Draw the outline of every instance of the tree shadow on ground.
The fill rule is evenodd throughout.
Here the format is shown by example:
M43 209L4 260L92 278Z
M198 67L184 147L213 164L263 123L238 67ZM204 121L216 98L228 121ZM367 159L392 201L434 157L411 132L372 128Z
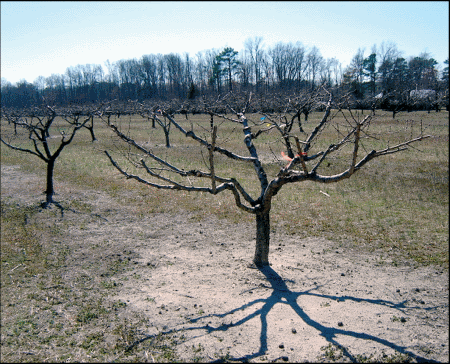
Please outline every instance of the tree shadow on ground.
M88 213L76 210L67 206L63 206L64 203L63 204L59 202L54 200L50 201L52 202L43 201L34 206L35 210L39 212L43 210L50 209L54 206L58 208L60 212L61 216L61 220L64 216L65 211L69 211L75 214L84 215L82 214L87 214L91 216L92 217L101 219L105 221L109 221L107 219L98 214L94 213Z
M298 298L303 295L313 296L342 301L350 300L356 302L363 302L390 307L399 310L415 308L423 310L430 310L437 307L415 307L405 306L406 300L398 303L385 300L366 299L349 296L337 296L313 293L318 287L308 290L300 292L294 292L289 289L283 279L269 266L265 266L259 269L265 276L270 283L271 287L259 285L273 290L269 297L257 299L239 307L221 314L211 314L198 317L190 320L191 324L197 322L203 319L214 317L223 318L236 312L250 307L259 303L263 303L262 307L238 321L230 324L223 324L218 327L213 327L208 325L169 330L158 334L171 334L182 331L205 330L210 334L219 331L227 331L229 328L239 326L256 317L259 316L261 321L260 342L259 350L239 357L227 357L227 361L239 361L246 362L264 355L268 349L268 342L267 337L268 329L267 316L274 306L279 303L287 305L292 308L297 315L308 325L319 331L319 335L323 337L331 344L336 346L342 350L343 354L353 362L358 362L358 358L353 355L343 346L337 340L337 335L343 335L361 339L370 340L391 348L404 355L414 358L417 362L438 363L438 361L425 358L417 355L407 350L405 346L400 346L387 340L369 334L325 326L309 317L297 302ZM151 335L132 344L129 349L148 339L155 337L157 335ZM223 362L222 358L211 362Z

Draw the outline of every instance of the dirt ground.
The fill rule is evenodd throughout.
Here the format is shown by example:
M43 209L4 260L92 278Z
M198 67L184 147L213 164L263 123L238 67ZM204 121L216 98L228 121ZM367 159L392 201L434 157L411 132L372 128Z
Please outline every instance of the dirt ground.
M355 250L327 240L288 235L278 231L271 236L270 267L261 270L250 268L255 242L255 227L250 224L234 224L211 217L203 221L196 221L188 214L156 214L140 217L128 206L100 191L86 190L57 181L57 201L77 200L93 207L89 214L66 209L63 216L48 222L64 226L64 243L72 248L67 258L63 278L68 281L80 275L88 264L97 264L99 277L103 268L118 257L132 262L132 269L117 274L111 278L119 282L114 297L127 303L126 309L143 314L148 319L149 331L142 334L141 343L159 333L169 333L177 338L177 353L182 361L209 361L232 360L258 362L265 361L273 362L362 361L372 358L401 359L408 355L418 362L449 362L448 271L434 267L415 267L407 262L400 266L391 266L388 258ZM42 189L44 180L38 176L21 172L18 167L1 166L1 198L5 201L31 205L43 200ZM63 224L66 218L71 224Z

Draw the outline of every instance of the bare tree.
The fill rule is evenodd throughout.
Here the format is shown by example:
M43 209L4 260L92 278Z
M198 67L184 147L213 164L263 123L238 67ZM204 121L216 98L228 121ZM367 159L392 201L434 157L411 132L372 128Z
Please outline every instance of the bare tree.
M261 67L262 59L264 55L263 46L262 47L263 37L255 37L253 38L248 38L245 42L245 47L250 56L251 62L251 66L253 71L254 79L255 86L257 91L262 78L261 71Z
M269 56L270 56L274 71L277 77L278 82L281 89L288 89L295 85L299 86L306 71L308 59L307 60L306 51L302 44L298 41L296 44L279 42L274 47L269 50ZM317 72L317 64L315 67L315 72ZM318 51L315 47L317 51L315 54L317 57ZM316 56L315 61L319 60Z
M82 115L78 112L73 113L69 112L57 112L54 107L48 106L30 111L13 112L2 109L1 121L2 131L0 139L2 143L12 149L34 155L43 160L47 164L46 183L46 200L42 205L44 208L51 204L56 204L53 199L54 191L53 181L54 169L56 161L65 147L71 143L79 130L87 125L92 120L94 112L87 115Z
M169 105L167 102L165 108L164 106L154 105L153 108L140 103L136 103L136 113L147 120L152 122L152 128L156 128L156 124L160 126L164 132L166 148L170 148L170 131L171 123L162 112L161 108L165 110L167 114L173 115L175 112Z
M319 75L324 65L324 60L318 48L314 46L310 51L307 56L308 71L310 79L311 84L311 88L314 89L317 75Z
M351 90L358 99L361 99L364 95L363 83L364 71L364 54L365 48L358 48L356 55L352 59L350 65L346 68L344 76L345 82L348 86L349 90Z
M162 109L161 115L155 113L153 117L157 118L166 117L177 131L198 144L199 149L203 153L203 167L187 170L177 164L180 159L171 159L167 153L160 155L136 141L119 127L110 122L109 127L119 138L136 152L126 154L126 158L134 167L136 172L127 172L121 162L107 150L104 151L114 167L127 178L160 189L191 191L201 192L216 195L230 190L239 209L255 215L256 221L256 244L253 264L259 267L269 264L270 214L273 199L285 184L311 181L322 183L335 183L350 177L374 158L406 150L413 143L428 137L421 132L416 138L409 135L405 140L399 141L377 150L371 148L370 142L376 138L376 144L382 135L372 136L370 128L374 115L365 116L362 120L351 112L342 113L344 121L333 121L340 108L333 102L331 94L327 93L322 117L304 138L292 132L287 135L295 144L298 153L292 158L286 157L287 162L278 159L278 153L273 151L277 139L282 146L287 134L275 132L280 126L281 119L261 117L261 114L246 115L251 103L251 94L240 106L236 100L233 105L229 103L230 98L223 100L234 116L229 117L223 114L215 114L221 119L221 123L215 123L210 130L201 125L196 128L192 124L177 119ZM221 175L222 166L231 163L249 165L254 170L258 188L256 193L244 187L234 175ZM322 174L321 166L332 155L343 160L342 167L337 173L329 175ZM325 147L321 137L325 128L335 135L334 142ZM240 148L236 146L236 138L231 139L229 129L236 133L242 144ZM281 166L277 173L273 171L274 160ZM220 133L220 129L228 125L226 133ZM233 167L231 174L241 169ZM338 107L337 111L332 111L333 106Z
M325 87L330 88L333 86L333 79L332 74L339 64L339 61L335 58L329 58L324 62L324 66L321 71L322 71L321 79L320 83Z

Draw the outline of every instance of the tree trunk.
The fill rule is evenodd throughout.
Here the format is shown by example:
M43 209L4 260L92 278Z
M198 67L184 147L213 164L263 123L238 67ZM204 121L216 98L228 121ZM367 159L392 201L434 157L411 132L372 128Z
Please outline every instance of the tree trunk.
M260 266L269 265L269 261L268 258L269 254L270 232L270 210L266 211L256 213L256 244L255 255L253 261L256 266Z
M55 161L50 159L47 163L47 173L46 188L45 192L46 196L46 201L44 206L46 207L53 202L54 189L53 186L53 176Z
M167 127L163 128L165 136L166 146L166 148L170 148L171 147L170 144L169 131Z
M303 112L305 117L305 122L309 121L308 120L309 111L307 110L306 110Z
M91 138L93 142L97 140L94 133L94 128L93 123L91 126L87 127L91 135Z
M301 111L298 111L297 114L299 129L300 132L304 133L304 131L302 127L301 118ZM307 121L307 117L305 113L305 122Z
M287 150L287 153L288 157L293 159L295 156L293 150L292 152L292 147L290 142L289 139L289 135L286 135L284 138Z

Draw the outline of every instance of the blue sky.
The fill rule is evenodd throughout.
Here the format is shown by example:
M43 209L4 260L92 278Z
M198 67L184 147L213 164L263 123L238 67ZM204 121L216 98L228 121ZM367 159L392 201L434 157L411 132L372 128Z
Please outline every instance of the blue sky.
M31 2L1 1L1 77L13 83L23 79L32 82L39 76L47 77L54 73L63 74L67 67L82 64L104 64L107 59L112 62L122 59L139 58L145 54L189 53L192 58L198 51L229 46L238 51L243 49L245 40L250 37L262 36L266 49L277 42L301 42L309 49L316 45L324 58L336 57L346 67L359 48L364 48L367 57L373 45L380 46L382 42L394 42L405 57L417 56L422 52L427 52L441 64L448 58L449 30L449 1L399 2L172 2Z

